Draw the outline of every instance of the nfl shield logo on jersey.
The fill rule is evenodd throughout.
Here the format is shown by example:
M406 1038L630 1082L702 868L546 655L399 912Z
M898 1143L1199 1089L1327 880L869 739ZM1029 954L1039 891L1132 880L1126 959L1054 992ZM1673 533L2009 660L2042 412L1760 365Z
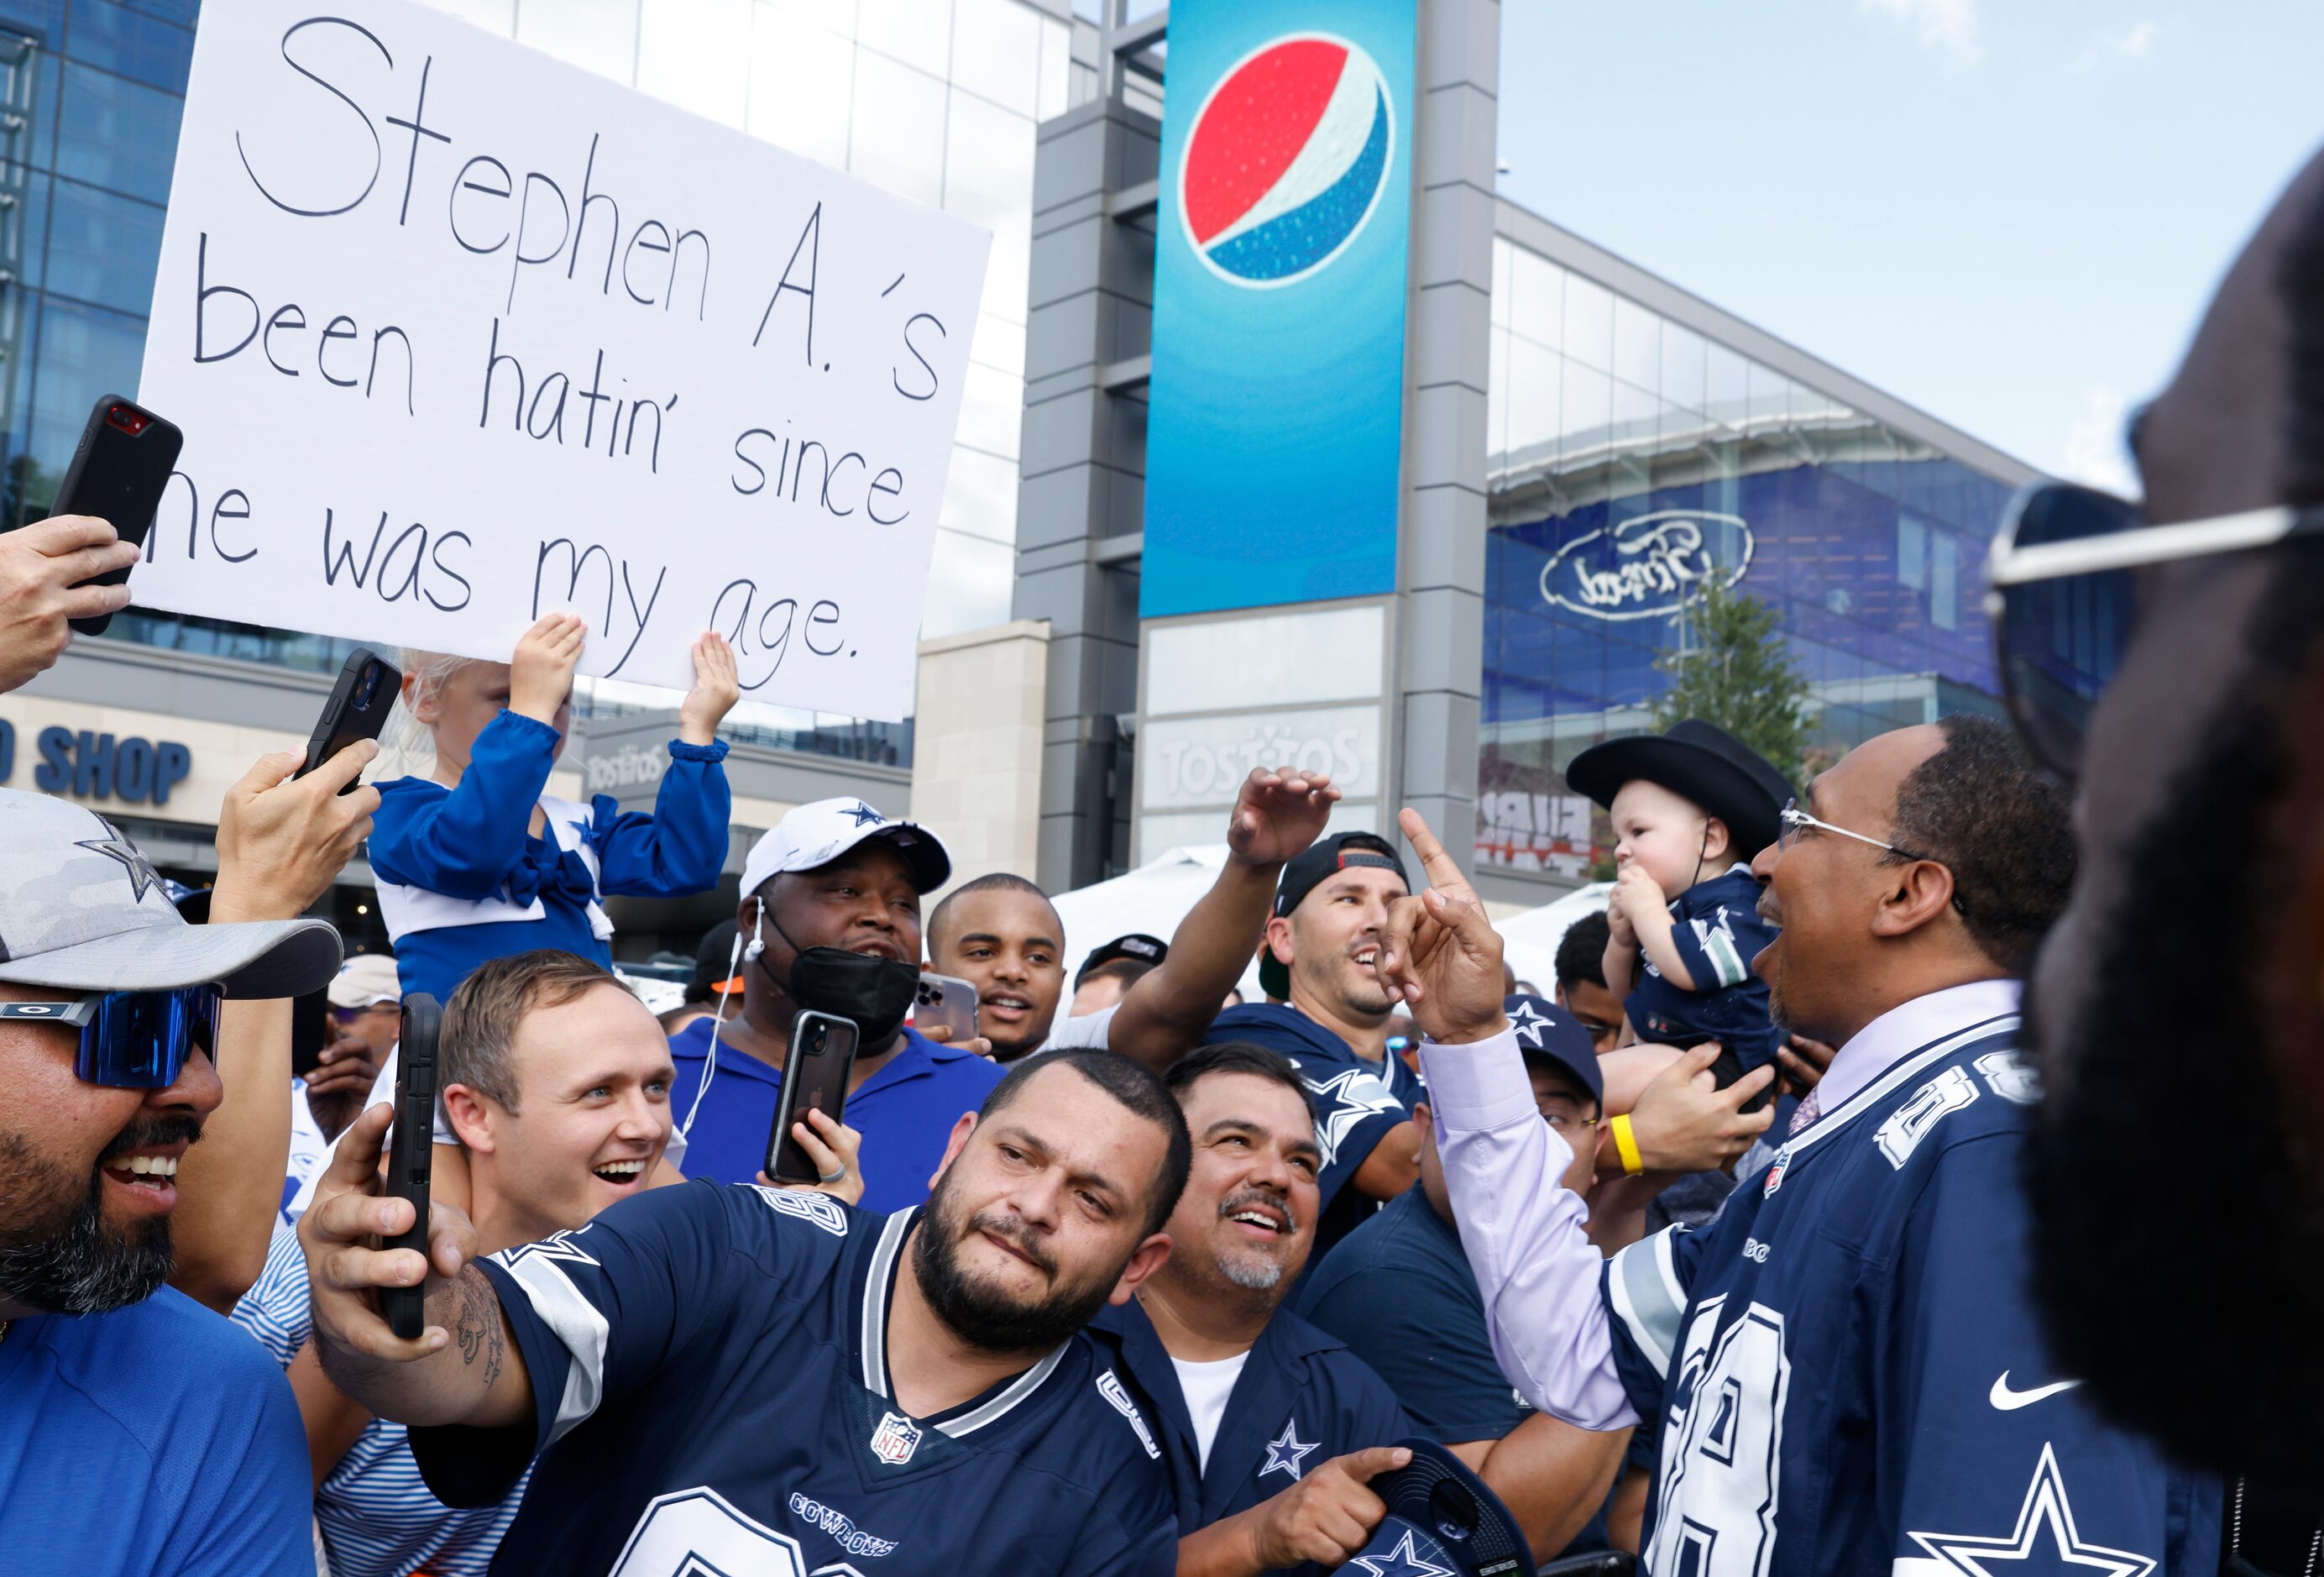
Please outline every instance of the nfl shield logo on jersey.
M870 1443L872 1452L882 1462L894 1467L909 1462L923 1437L923 1430L908 1418L892 1411L885 1413Z
M1791 1157L1791 1150L1788 1145L1779 1150L1766 1178L1763 1188L1763 1197L1770 1196L1780 1188Z

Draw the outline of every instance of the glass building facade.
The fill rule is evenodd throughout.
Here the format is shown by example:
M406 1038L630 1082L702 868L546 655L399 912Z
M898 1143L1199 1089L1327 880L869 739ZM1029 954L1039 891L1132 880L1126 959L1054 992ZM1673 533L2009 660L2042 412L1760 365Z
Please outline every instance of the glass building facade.
M1503 235L1495 240L1489 396L1489 523L1477 846L1480 863L1575 879L1611 856L1606 820L1567 787L1563 770L1579 751L1608 736L1652 728L1651 707L1669 683L1657 660L1689 642L1688 601L1701 582L1715 579L1774 606L1782 641L1813 688L1810 765L1878 733L1965 708L1997 710L1992 643L1980 596L1983 559L2014 481L1981 469Z
M934 558L924 635L937 636L1006 622L1012 593L1036 124L1094 91L1094 32L1063 1L1047 7L1016 0L434 0L480 26L990 228L994 238ZM199 0L0 0L0 448L7 524L46 515L92 401L136 388ZM324 637L131 610L108 634L152 645L326 672L337 669L348 644ZM738 740L901 767L911 761L911 728L743 702L724 731ZM584 679L576 709L603 715L669 705L669 693Z

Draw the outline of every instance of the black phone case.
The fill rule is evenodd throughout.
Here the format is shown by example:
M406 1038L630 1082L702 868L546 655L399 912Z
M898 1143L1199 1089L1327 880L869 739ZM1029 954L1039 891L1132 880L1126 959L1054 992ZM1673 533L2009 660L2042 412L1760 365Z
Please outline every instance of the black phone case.
M414 1206L414 1224L410 1231L387 1238L383 1249L411 1249L426 1254L437 1079L437 1050L442 1010L432 995L415 991L403 997L394 1120L385 1185L386 1195L409 1200ZM379 1294L382 1312L395 1336L415 1341L424 1330L424 1286L383 1287Z
M789 1134L793 1123L804 1118L807 1110L821 1109L835 1121L843 1120L849 1079L860 1039L860 1030L853 1021L841 1017L802 1010L795 1016L775 1117L769 1137L765 1169L769 1177L782 1183L814 1184L822 1181L817 1169ZM818 1022L844 1032L844 1047L814 1053L806 1044L811 1028ZM825 1093L812 1109L798 1107L798 1092L811 1085ZM815 1064L815 1076L801 1076Z
M106 393L96 401L59 490L51 515L88 514L111 523L123 541L143 544L182 446L182 432L171 423L119 395ZM134 435L108 420L110 411L124 406L149 424ZM84 634L101 634L109 624L110 614L70 621L73 629ZM85 584L114 585L126 582L127 568L102 575Z
M359 741L378 738L400 689L401 669L378 654L360 645L348 656L308 742L304 762L295 776L311 772L340 751ZM365 672L375 666L379 672L367 695L359 691ZM349 781L339 793L351 793L360 785L358 779Z

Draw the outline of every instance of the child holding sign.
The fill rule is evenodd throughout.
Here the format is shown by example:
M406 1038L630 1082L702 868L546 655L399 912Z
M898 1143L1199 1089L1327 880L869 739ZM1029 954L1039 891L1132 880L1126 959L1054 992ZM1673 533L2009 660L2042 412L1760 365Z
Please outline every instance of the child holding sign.
M545 615L521 637L510 665L407 650L401 703L410 723L433 739L433 772L383 781L367 850L404 991L427 991L442 1002L478 964L497 956L542 947L565 949L610 966L613 927L600 902L604 895L678 896L707 890L717 883L729 844L730 796L715 728L741 696L733 653L721 635L706 632L692 646L696 682L686 697L652 816L619 812L610 795L582 805L544 793L569 724L572 678L587 634L583 621L569 613Z

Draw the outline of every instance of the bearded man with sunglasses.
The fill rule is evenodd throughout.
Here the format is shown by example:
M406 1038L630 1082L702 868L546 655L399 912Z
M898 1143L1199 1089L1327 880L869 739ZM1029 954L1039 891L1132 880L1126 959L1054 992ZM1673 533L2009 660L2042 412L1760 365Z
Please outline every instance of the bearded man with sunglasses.
M306 1452L295 1405L280 1372L243 1333L170 1286L179 1164L225 1094L211 1058L225 998L264 1000L226 1011L275 1016L274 1034L287 1038L287 999L327 982L339 962L339 937L327 922L290 918L187 926L138 849L93 812L47 796L0 790L0 1525L47 1570L271 1576L313 1571ZM281 851L245 844L233 823L245 814L282 831L280 805L252 809L243 800L286 791L296 805L320 804L362 763L349 758L341 779L264 789L246 779L223 815L214 914L296 913L305 903L265 868ZM358 836L374 794L366 789L327 809L337 832ZM262 1193L251 1218L263 1228L272 1213ZM281 1106L280 1084L268 1084L266 1104ZM227 1023L229 1038L265 1033Z
M2324 157L2297 175L2227 273L2170 385L2133 423L2144 505L2057 484L2028 491L2013 507L1989 576L2008 698L2029 742L2061 778L2080 780L2080 879L2033 976L2028 1001L2046 1093L2031 1170L2041 1295L2063 1360L2112 1414L2230 1476L2230 1572L2315 1572L2324 1544L2324 1364L2315 1335L2324 1305Z

